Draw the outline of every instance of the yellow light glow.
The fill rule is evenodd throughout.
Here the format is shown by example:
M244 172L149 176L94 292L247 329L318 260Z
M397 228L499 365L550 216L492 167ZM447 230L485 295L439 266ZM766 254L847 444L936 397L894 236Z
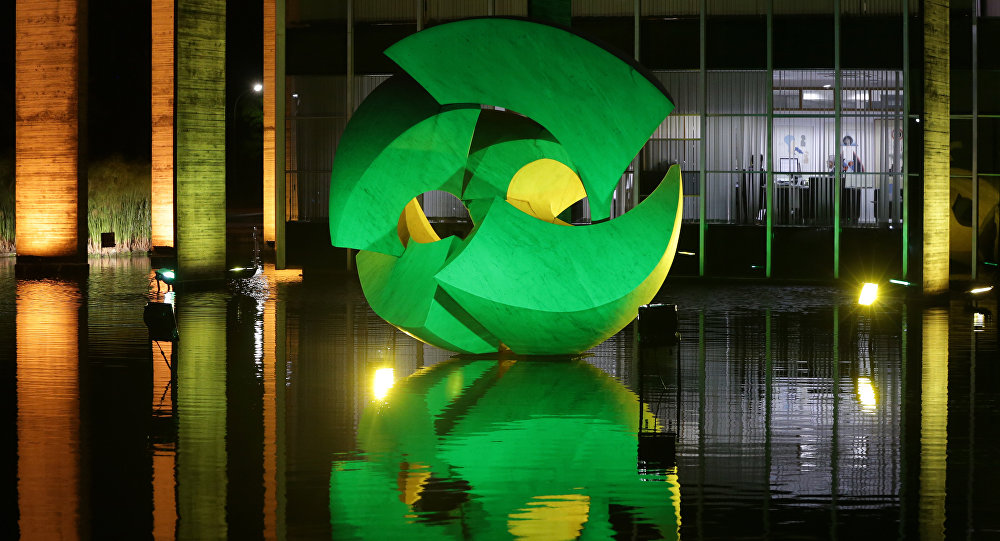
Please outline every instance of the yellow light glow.
M869 410L874 410L877 404L876 392L870 378L862 376L857 378L857 393L858 399L864 409Z
M975 288L969 291L970 294L979 294L988 292L993 290L993 286L989 286L985 287Z
M873 283L865 283L863 287L858 300L858 304L868 306L873 304L877 297L878 284Z
M394 368L380 368L375 371L373 382L373 393L376 400L384 400L388 394L389 390L394 386Z

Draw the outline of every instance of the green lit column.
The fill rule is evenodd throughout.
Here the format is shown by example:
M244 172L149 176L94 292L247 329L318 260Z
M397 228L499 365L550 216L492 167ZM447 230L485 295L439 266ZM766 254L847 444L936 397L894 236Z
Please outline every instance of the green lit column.
M925 295L937 295L947 293L949 285L950 261L950 86L949 0L924 0L924 138L922 260L922 290Z
M175 124L175 170L177 277L179 283L217 281L223 278L226 264L225 113L225 68L226 2L222 0L202 0L198 2L179 0L176 5L175 28L176 35Z
M222 293L179 293L177 299L178 355L176 366L178 451L176 465L177 535L178 539L225 539L227 535L226 513L227 483L226 421L227 413L226 390L226 299Z

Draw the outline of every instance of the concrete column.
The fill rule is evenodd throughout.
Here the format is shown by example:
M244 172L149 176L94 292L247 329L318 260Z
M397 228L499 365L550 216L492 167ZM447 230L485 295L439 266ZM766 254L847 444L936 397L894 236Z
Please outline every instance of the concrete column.
M174 8L174 0L151 0L151 37L152 41L151 68L151 123L152 131L151 154L151 192L152 246L174 246Z
M949 0L924 0L924 137L922 291L926 295L938 295L948 292L949 282L950 125L950 89Z
M287 124L286 120L285 53L285 13L286 5L285 0L276 0L275 17L275 80L274 84L275 106L274 158L275 176L275 261L276 269L284 269L286 264L285 255L285 226L288 207L286 189L286 134Z
M276 18L277 0L263 0L263 174L263 230L265 242L272 243L276 242L276 210L275 206L276 198L275 183L276 179L275 152L276 101L277 97L276 91Z
M15 69L15 105L16 127L15 158L16 206L15 210L17 266L19 275L28 266L51 263L75 265L85 269L87 248L86 196L87 192L86 171L86 0L31 0L17 3L15 13L16 44Z
M176 11L175 181L176 215L177 283L221 281L224 276L226 261L226 210L225 153L226 145L225 66L226 0L178 0Z

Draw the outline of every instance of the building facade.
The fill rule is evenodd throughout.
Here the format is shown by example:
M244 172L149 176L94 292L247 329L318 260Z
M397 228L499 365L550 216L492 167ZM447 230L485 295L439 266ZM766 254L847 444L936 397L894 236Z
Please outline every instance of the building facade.
M997 264L1000 98L992 89L1000 79L998 57L987 53L1000 45L1000 0L953 1L949 8L950 106L950 155L949 228L924 227L925 20L930 12L920 0L821 0L805 3L786 0L561 1L573 30L637 60L665 87L676 106L622 176L612 215L622 214L653 189L670 165L680 164L684 179L684 224L673 274L796 279L919 279L924 254L921 239L936 235L947 240L952 279L991 276ZM399 69L380 52L405 36L427 27L469 17L492 16L528 17L536 3L528 0L327 2L286 0L285 82L285 213L290 237L326 225L330 171L340 136L352 112L371 90ZM428 216L442 223L460 222L468 215L458 200L447 194L429 193L423 199ZM576 206L574 222L588 223L586 203ZM290 239L290 263L299 258Z

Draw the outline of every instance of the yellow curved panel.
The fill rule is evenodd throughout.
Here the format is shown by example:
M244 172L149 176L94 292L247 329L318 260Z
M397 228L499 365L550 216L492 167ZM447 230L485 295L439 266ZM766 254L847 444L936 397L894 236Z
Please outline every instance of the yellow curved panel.
M419 243L429 243L441 240L429 222L416 197L405 206L403 211L400 216L397 228L397 232L404 248L411 238Z
M578 175L566 165L556 160L544 158L530 162L515 173L508 187L506 200L521 211L547 222L568 225L557 218L558 214L576 202L588 196Z

